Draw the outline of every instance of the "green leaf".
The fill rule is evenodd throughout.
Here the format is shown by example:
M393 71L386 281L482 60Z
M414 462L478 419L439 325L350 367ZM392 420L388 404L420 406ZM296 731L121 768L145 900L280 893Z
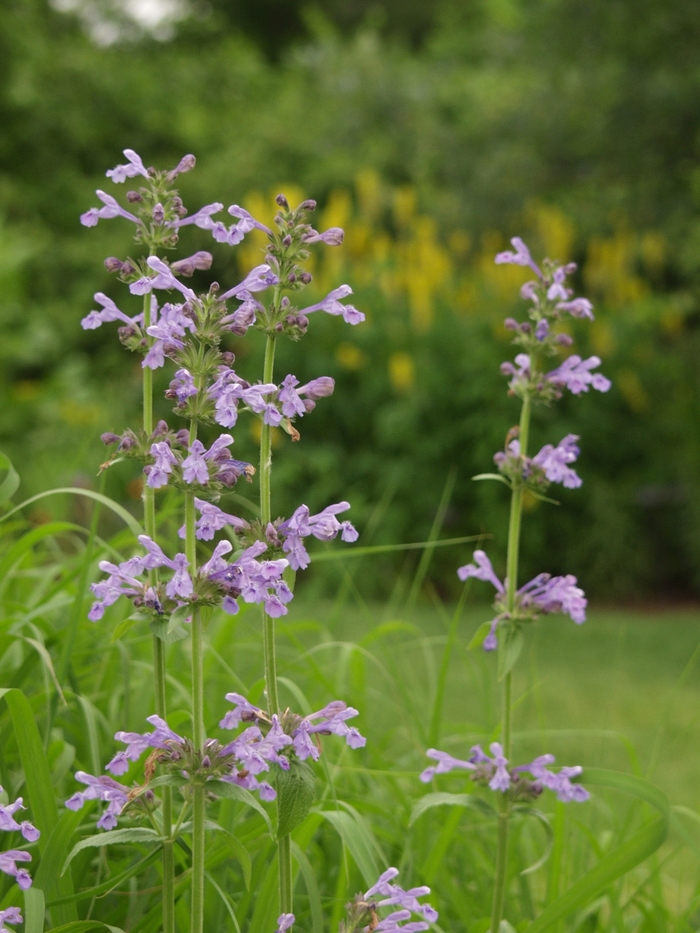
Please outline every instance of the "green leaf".
M231 783L219 781L208 781L206 784L206 789L208 793L212 793L219 797L235 800L253 808L263 817L270 832L274 837L274 830L269 815L253 794L243 788Z
M524 645L524 638L522 630L518 627L511 624L506 626L501 626L501 634L499 639L498 656L498 673L499 679L503 679L513 668L521 652Z
M503 475L496 473L482 473L472 477L472 481L494 480L505 484L508 488L512 489L512 485Z
M71 922L51 929L51 933L85 933L88 931L97 929L110 931L110 933L125 933L121 928L109 925L97 920L84 920Z
M324 933L323 911L320 893L314 870L309 860L299 845L292 839L291 844L291 850L302 874L307 891L311 913L312 929L313 933Z
M493 808L480 798L467 794L458 794L443 792L437 792L424 795L414 804L408 824L409 828L427 811L438 806L456 806L469 807L490 816L495 815Z
M287 835L295 828L301 824L309 813L315 797L315 780L314 775L309 765L303 762L291 759L289 771L277 770L276 782L278 805L278 823L277 834L278 838Z
M156 620L152 620L149 624L150 631L166 644L171 644L186 638L188 634L187 630L183 627L176 624L171 630L172 615L170 619L160 618Z
M44 928L45 900L43 891L35 885L24 891L24 933L43 933Z
M554 833L549 818L543 813L535 808L523 805L518 805L513 808L512 812L521 814L527 817L532 817L538 820L545 830L547 841L543 855L537 861L520 872L521 876L533 873L545 864L549 858L554 844Z
M32 821L41 832L39 848L43 860L49 849L49 842L59 820L50 768L30 703L21 691L15 688L2 688L0 692L0 699L4 698L10 711L25 778L28 799L31 807ZM61 878L56 874L50 875L41 886L48 898L54 893L59 896L68 896L74 894L71 876ZM77 917L74 904L70 904L57 908L56 917L60 923L70 921Z
M123 872L113 876L103 883L92 888L86 889L77 893L70 898L50 901L47 906L50 907L57 904L72 901L79 901L93 898L108 893L133 876L141 872L159 856L161 850L160 847L149 853Z
M0 453L0 477L3 477L0 481L0 504L2 504L12 497L20 485L20 479L11 462L5 454Z
M154 829L137 827L109 831L88 837L80 841L73 847L64 864L62 874L66 871L70 863L78 853L86 848L95 847L102 847L113 844L142 843L160 843L164 840Z
M483 541L486 536L482 535L471 535L457 538L410 543L379 545L362 547L342 548L333 548L323 551L311 553L311 559L314 564L322 561L344 559L351 557L361 557L369 554L386 553L408 550L418 550L422 549L456 545L478 541Z
M314 810L331 824L335 828L349 851L368 886L374 885L380 873L375 855L376 843L369 829L358 814L339 810Z
M75 487L60 487L32 496L0 517L0 523L27 506L41 499L58 494L67 494L78 495L98 501L116 514L130 529L136 537L144 533L143 528L133 516L123 507L108 497L100 493L87 489Z
M596 864L550 904L526 929L527 933L538 933L551 927L559 920L586 905L615 881L647 858L662 845L667 835L669 818L669 804L665 794L649 782L636 776L603 769L586 768L580 780L588 786L594 785L609 787L629 793L654 806L660 814L611 851L607 852Z

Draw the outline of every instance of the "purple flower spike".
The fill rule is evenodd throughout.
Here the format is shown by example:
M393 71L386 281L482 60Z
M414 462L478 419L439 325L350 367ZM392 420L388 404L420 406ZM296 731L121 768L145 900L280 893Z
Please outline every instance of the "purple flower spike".
M335 316L342 316L347 323L354 325L361 323L365 320L365 315L351 305L343 305L340 300L352 294L352 288L348 285L341 285L340 287L333 290L320 302L304 309L298 314L303 315L307 315L316 311L321 310Z
M9 850L0 853L0 871L10 876L14 877L18 885L22 890L26 890L32 885L32 881L31 877L25 869L18 868L16 862L30 862L33 858L28 852L21 850Z
M295 921L295 915L291 913L283 913L278 917L276 933L284 933L291 928Z
M254 219L251 214L241 207L237 205L231 205L228 209L228 213L238 219L238 223L233 225L228 232L227 242L231 245L235 245L243 240L245 235L255 229L260 230L269 236L272 232L268 227Z
M471 577L484 581L491 582L499 593L504 593L504 586L494 573L492 565L484 550L476 550L473 555L476 564L469 564L459 568L457 572L460 579L464 581Z
M599 357L593 356L584 362L579 355L574 354L569 357L556 369L546 374L546 379L555 386L568 388L572 393L577 395L588 390L589 385L600 392L606 392L611 388L612 382L600 373L594 373L590 371L600 365L601 361Z
M426 886L415 887L406 891L399 886L391 883L399 874L398 869L391 867L382 873L376 883L368 889L363 898L364 901L377 901L377 907L398 906L402 909L392 912L374 929L388 931L404 931L404 933L418 933L429 928L427 923L417 922L398 926L399 922L410 919L411 913L422 914L425 919L431 922L435 922L439 916L437 911L428 903L420 904L418 898L430 894L430 888Z
M437 761L437 765L429 767L422 772L419 779L424 783L428 783L438 774L448 773L456 768L468 770L474 770L475 766L472 762L458 759L444 752L434 749L428 749L426 752L427 757Z
M490 750L494 758L494 763L496 768L494 776L489 783L489 787L495 791L506 791L510 786L511 780L510 775L507 769L508 760L504 757L502 746L498 743L491 743Z
M194 382L194 378L187 369L181 369L176 372L174 377L169 386L169 392L175 395L179 403L183 403L189 398L197 394L198 390Z
M10 907L0 911L0 933L13 933L4 924L11 924L13 925L22 923L23 920L20 909L16 907Z
M554 271L553 280L547 291L547 298L551 301L558 299L565 301L569 298L571 293L565 286L566 275L567 275L566 267L559 267Z
M200 485L206 485L209 480L209 472L207 464L204 458L205 448L201 441L195 439L189 448L189 453L187 458L183 462L182 467L183 479L188 483L197 483Z
M156 256L150 256L147 260L147 265L152 269L158 273L155 278L150 280L152 287L162 289L176 289L182 293L186 299L192 300L196 300L196 294L191 289L184 285L177 279L168 265Z
M211 503L195 498L193 502L200 513L200 517L196 523L196 537L200 540L212 540L216 532L221 530L228 525L232 526L236 531L243 531L250 528L249 523L238 517L226 513ZM185 538L185 526L181 526L178 533L180 538Z
M131 178L140 175L148 179L149 175L139 155L134 150L126 149L122 151L128 160L128 165L118 165L113 169L107 171L105 175L115 183L123 183L127 178Z
M141 224L139 218L122 208L116 200L110 195L98 189L96 193L98 197L104 205L101 209L93 208L81 215L80 220L83 225L87 227L91 227L96 225L100 219L112 219L118 216L121 216L137 224Z
M529 251L522 239L518 237L513 237L510 242L515 248L515 252L507 251L497 254L495 258L495 264L501 264L508 263L523 266L529 266L537 275L541 280L542 276L541 271L533 260Z

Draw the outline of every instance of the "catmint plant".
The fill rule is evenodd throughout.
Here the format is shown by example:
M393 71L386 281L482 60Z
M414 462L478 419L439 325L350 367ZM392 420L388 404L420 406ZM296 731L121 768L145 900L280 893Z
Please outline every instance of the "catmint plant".
M549 443L533 456L528 450L532 411L536 404L552 404L567 390L576 396L591 389L607 392L612 383L597 370L601 362L597 355L584 360L575 353L554 365L548 363L573 343L571 337L556 326L565 317L593 320L592 304L585 298L575 297L566 280L576 269L575 263L562 264L545 259L538 267L524 242L518 236L510 240L515 250L498 253L496 264L510 263L530 268L537 278L522 285L520 296L529 303L527 320L506 319L505 328L513 334L513 343L521 349L513 362L503 362L500 372L509 377L508 392L522 402L519 423L507 433L504 449L493 456L499 473L481 474L474 479L495 479L509 487L511 499L505 579L499 579L486 552L475 550L472 562L456 571L462 582L472 578L490 583L495 588L494 617L482 625L476 637L486 651L497 651L502 693L501 741L490 744L491 757L477 744L464 761L438 749L428 749L427 756L436 762L421 773L421 781L428 782L457 768L469 772L472 781L496 793L498 817L496 861L490 932L499 933L504 912L510 811L514 805L533 801L545 790L553 791L561 802L584 802L590 793L576 781L583 772L579 765L550 770L555 757L547 753L526 764L511 766L512 724L512 671L523 645L524 629L548 613L565 613L577 624L585 622L587 600L574 575L554 576L544 572L519 587L518 575L521 523L524 493L551 502L545 494L553 482L576 489L583 482L572 467L580 454L577 435L569 434L555 445Z
M314 777L308 763L320 758L320 736L339 736L352 748L364 747L365 739L348 721L359 713L338 699L306 717L281 707L277 679L274 620L286 614L293 595L291 571L306 569L311 559L304 539L356 541L358 531L342 515L351 507L346 501L330 505L315 515L302 503L289 518L274 517L271 504L272 428L279 428L295 441L301 437L295 423L335 390L333 378L324 375L302 385L293 373L277 381L274 370L276 343L281 337L297 341L308 331L310 315L321 310L356 326L365 315L343 300L353 292L347 284L333 290L322 301L304 305L298 295L313 279L304 266L310 244L341 245L344 233L337 227L318 233L307 220L316 203L308 199L295 208L280 194L273 228L263 225L237 204L228 208L233 224L214 219L225 207L217 201L189 215L174 185L179 175L195 167L195 157L186 155L172 171L148 170L134 150L124 150L128 162L106 172L115 185L137 178L140 188L126 192L127 210L110 194L97 190L102 207L89 209L80 219L89 228L103 219L122 218L133 224L139 257L109 257L104 264L129 289L122 306L141 298L141 310L130 314L102 292L94 296L98 306L81 321L86 330L116 321L120 343L143 358L143 419L141 428L103 434L102 441L115 450L103 469L120 459L133 459L143 465L144 533L138 537L139 550L120 563L104 560L99 565L105 576L91 586L95 598L88 615L96 623L121 596L132 602L136 619L148 624L154 636L155 713L147 718L153 732L116 732L115 739L126 746L105 766L110 775L75 774L82 786L65 804L75 810L91 799L106 803L96 825L110 832L122 815L151 822L163 842L163 929L174 933L174 841L185 826L192 836L191 933L203 933L206 800L234 794L239 800L256 791L262 801L279 801L277 828L281 929L293 923L290 831L306 816L314 797ZM207 738L203 716L204 689L202 660L206 625L214 608L235 615L242 602L261 606L266 710L234 692L225 696L234 705L219 722L220 730L239 730L234 737ZM228 288L213 282L205 292L196 292L181 280L211 267L212 255L204 250L171 262L166 258L188 224L210 232L216 242L234 247L254 228L268 238L265 260ZM191 641L192 735L182 737L167 725L165 644L189 635ZM157 537L156 493L167 486L181 492L184 512L179 534L185 546L175 553ZM230 334L240 337L259 331L265 339L264 366L259 381L246 379L233 368L235 356L224 347ZM238 481L249 482L259 480L259 518L249 522L217 504ZM260 422L260 456L258 468L233 456L234 431L242 414ZM167 365L173 372L166 394L180 423L153 422L153 372ZM199 435L202 427L220 432L208 446ZM140 779L133 781L132 767L148 752ZM296 805L282 807L291 794Z

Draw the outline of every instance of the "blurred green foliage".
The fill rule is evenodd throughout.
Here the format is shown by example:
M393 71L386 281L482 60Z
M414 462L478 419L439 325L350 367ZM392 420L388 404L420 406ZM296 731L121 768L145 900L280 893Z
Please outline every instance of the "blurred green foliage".
M76 222L128 145L150 164L172 165L188 150L198 155L198 170L182 178L182 194L191 211L214 199L266 212L278 187L318 198L323 219L347 227L346 246L323 256L316 271L317 292L348 280L369 320L355 330L322 315L301 344L284 346L279 366L300 376L334 375L338 390L301 424L302 444L277 459L275 511L349 498L359 529L382 502L372 542L424 540L452 468L457 479L444 527L445 535L494 534L490 550L503 553L506 502L500 486L471 483L472 474L486 470L517 415L497 366L512 353L501 319L519 310L518 271L493 267L492 256L513 234L523 235L535 252L580 262L579 291L595 300L597 321L574 329L579 351L599 354L615 386L609 395L571 399L537 416L534 442L555 442L568 431L581 434L583 490L561 493L562 509L534 502L525 524L525 572L574 572L588 592L607 598L693 595L700 586L698 307L700 226L698 8L685 0L485 0L402 3L194 3L152 34L138 28L115 2L63 2L59 11L42 0L7 0L0 9L0 392L0 442L21 473L25 495L62 483L95 485L102 430L118 430L139 417L139 362L126 357L109 326L87 334L78 325L100 289L128 308L130 299L102 268L102 258L129 252L129 231L117 220L87 231ZM189 227L182 249L212 248L217 279L232 284L258 256L256 243L230 251ZM439 590L453 590L458 554L444 548L433 559L430 576ZM401 566L391 557L366 569L365 582L386 593ZM137 474L120 465L108 479L111 494L138 499ZM242 374L258 378L256 337L233 344ZM236 437L239 456L256 457L245 430Z

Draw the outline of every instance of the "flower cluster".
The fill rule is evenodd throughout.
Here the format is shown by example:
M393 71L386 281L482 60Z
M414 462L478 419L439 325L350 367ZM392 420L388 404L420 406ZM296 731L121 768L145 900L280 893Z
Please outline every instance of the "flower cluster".
M561 264L545 259L541 268L534 261L527 247L518 236L510 240L515 250L498 253L495 259L496 264L511 263L532 269L537 278L524 284L521 289L521 297L532 302L528 311L530 320L520 323L512 318L505 319L505 328L515 333L514 342L524 348L525 352L516 355L514 363L506 362L501 365L502 374L512 376L509 386L510 392L524 398L528 395L537 400L550 401L561 396L563 389L567 388L574 394L586 393L590 387L605 392L611 387L610 381L601 374L592 372L602 362L595 355L584 361L580 356L573 354L558 367L548 372L540 371L539 362L542 357L556 355L561 347L570 345L573 341L567 333L556 333L552 326L566 314L579 318L594 319L591 302L584 298L572 298L573 292L566 284L567 277L576 271L576 263Z
M547 767L555 762L554 756L547 754L538 757L528 764L508 769L508 759L504 756L502 746L495 742L490 745L491 757L484 753L480 745L472 746L468 760L461 760L436 749L428 749L426 755L438 763L425 769L420 776L421 782L430 783L436 775L448 773L456 769L463 769L471 772L472 782L488 787L492 790L509 794L512 799L533 799L540 795L545 788L554 791L561 802L585 802L591 795L582 785L572 783L572 779L581 775L583 770L580 766L564 767L553 773ZM529 779L524 776L530 774Z
M587 603L584 593L576 584L577 580L574 575L554 576L544 573L540 574L517 590L515 596L515 608L513 612L509 612L506 607L506 586L496 575L489 559L484 551L478 550L474 552L474 562L459 568L457 574L462 581L473 578L492 583L498 594L494 606L498 614L490 623L490 630L484 641L485 651L494 650L498 645L496 630L501 623L531 622L537 619L540 615L561 612L568 614L576 624L584 623Z
M236 614L239 609L237 600L240 596L246 603L263 603L267 613L275 617L287 613L285 605L292 599L292 594L281 576L289 562L284 559L258 561L259 557L267 550L267 544L259 541L243 551L234 561L228 562L223 558L234 549L230 541L219 541L210 559L199 568L192 577L186 554L178 553L171 560L152 539L142 534L138 540L147 552L145 556L135 556L117 565L107 561L101 561L99 566L109 577L91 585L91 589L97 598L87 615L92 622L101 619L105 609L123 595L131 599L136 607L157 617L187 605L220 605L229 614ZM137 579L153 570L163 568L170 570L171 574L167 582L150 583L148 579Z
M347 745L354 749L364 747L367 741L354 726L347 726L347 720L359 715L357 710L340 701L333 701L320 710L303 717L288 710L279 718L275 715L271 716L261 709L249 703L246 698L236 693L227 693L226 700L234 704L234 709L228 712L219 724L222 729L235 729L243 722L256 722L268 730L265 740L272 734L282 743L279 750L286 745L297 758L303 761L309 758L315 761L320 757L321 749L311 736L334 735L344 737ZM262 738L260 727L256 725L248 728L231 744L237 747L237 743L260 742ZM284 761L281 766L286 770L289 764Z
M0 830L8 832L18 832L29 842L36 842L40 836L40 831L30 822L25 820L18 822L15 817L18 811L26 809L23 805L23 800L20 796L14 803L6 805L0 805ZM17 883L21 889L25 890L31 886L32 880L26 869L17 867L17 863L26 863L32 860L30 853L19 849L12 849L0 853L0 871L15 878ZM15 923L22 922L17 908L10 908L9 910L0 912L0 929L4 922ZM20 919L10 919L15 915L11 911L17 911L16 916ZM0 793L4 793L1 786Z
M556 447L550 444L545 445L534 457L522 457L520 451L520 441L516 438L507 443L505 451L497 452L494 456L494 461L501 473L512 480L519 480L529 487L539 491L546 489L550 483L560 483L566 488L579 488L582 484L582 480L568 464L575 462L580 452L577 435L567 434Z
M437 921L439 914L429 903L420 903L419 898L429 894L431 888L422 886L406 890L392 883L399 873L397 868L391 867L382 873L376 883L363 894L358 894L347 906L347 916L340 928L340 933L371 933L420 933L429 929L430 924ZM379 914L380 909L390 907L397 908L382 918ZM421 920L410 920L413 914L420 916Z

